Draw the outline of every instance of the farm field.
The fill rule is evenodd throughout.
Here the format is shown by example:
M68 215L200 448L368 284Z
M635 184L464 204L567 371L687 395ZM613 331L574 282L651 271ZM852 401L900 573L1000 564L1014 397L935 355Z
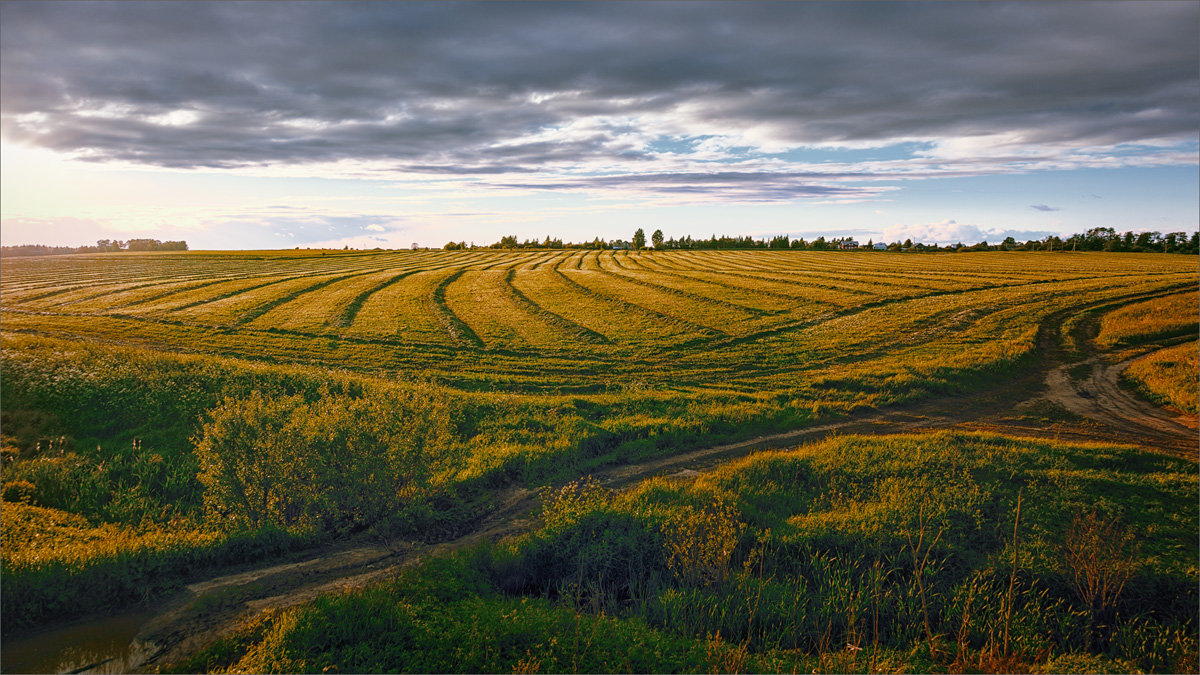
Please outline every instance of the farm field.
M74 614L143 605L232 566L299 559L323 547L377 546L396 564L448 542L460 552L390 583L279 614L198 654L169 643L151 661L184 669L314 670L664 670L676 656L687 670L1179 669L1196 657L1195 392L1179 374L1195 361L1198 280L1194 257L1164 254L580 251L536 251L301 251L136 253L7 258L0 261L0 345L3 351L3 617L6 628L48 626ZM390 629L365 615L425 626L438 593L462 598L448 612L491 617L472 628L510 646L473 654L397 652L391 661L353 661L364 646L313 645L313 625L365 620L348 634L377 647ZM1105 534L1149 548L1138 565L1132 547L1074 567L1054 566L1066 539ZM1125 388L1086 397L1085 365L1096 382L1117 382L1128 368L1151 394ZM565 631L590 632L598 645L591 661L550 641ZM1111 572L1130 590L1098 595L1079 589ZM196 612L233 617L236 600L198 602ZM683 458L726 446L711 461L700 475ZM525 637L506 634L503 616L526 615ZM497 524L507 544L480 537L482 523ZM624 640L644 646L630 662L614 646ZM814 593L809 605L786 607L804 584ZM698 551L686 555L676 533L693 532ZM601 486L576 479L606 473L623 483ZM1154 386L1177 409L1156 413ZM577 580L582 560L610 560ZM728 461L764 446L786 452ZM793 438L820 442L797 451ZM568 491L539 501L544 488Z

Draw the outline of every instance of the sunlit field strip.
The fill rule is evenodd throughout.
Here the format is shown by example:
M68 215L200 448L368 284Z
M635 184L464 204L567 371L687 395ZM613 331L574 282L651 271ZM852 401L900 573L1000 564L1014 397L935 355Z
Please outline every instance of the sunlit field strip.
M1100 302L1117 294L1132 295L1162 290L1162 283L1148 283L1132 288L1120 284L1081 286L1076 282L1061 282L1059 286L1039 285L1040 294L1006 297L1002 288L965 294L903 301L826 321L786 335L744 343L723 351L722 375L732 385L749 392L789 389L789 382L842 381L852 391L861 386L864 377L894 377L940 369L983 368L1032 355L1041 321L1054 312L1069 312L1089 302ZM703 371L704 361L693 355L680 354L681 365ZM894 317L899 312L912 318L899 326ZM727 374L728 364L741 364Z
M598 259L603 252L597 251L587 251L580 259L576 269L581 270L592 270L592 271L600 269L599 266Z
M482 271L467 272L447 286L445 290L445 302L448 310L469 327L487 349L566 348L573 342L573 336L554 325L544 321L524 304L515 299L507 282L514 269L490 269Z
M113 304L105 301L106 296L124 294L145 289L141 295L154 296L154 287L177 281L196 281L201 284L206 281L213 281L213 272L217 272L221 275L216 280L227 279L231 277L245 276L247 270L243 268L224 268L220 270L207 270L208 274L196 274L169 276L159 273L157 277L133 277L134 282L119 284L112 283L96 284L66 292L56 293L38 300L36 304L47 307L74 304L93 309L97 309L106 304ZM146 278L151 278L155 280L146 284ZM23 304L32 305L28 300Z
M847 252L720 251L714 253L732 260L753 260L757 255L756 267L787 273L824 271L841 275L852 270L861 275L890 274L922 274L950 278L984 276L1009 278L1019 276L1041 279L1049 277L1063 279L1096 274L1098 270L1095 264L1097 254L1073 256L1061 254L1030 252L997 255L951 254L926 255ZM1114 269L1134 274L1161 272L1162 257L1157 261L1143 261L1144 256L1126 256L1109 254ZM694 256L702 252L687 252Z
M1154 337L1188 333L1195 335L1200 324L1200 294L1189 291L1123 307L1107 314L1102 318L1096 344L1106 347L1122 344L1134 344Z
M711 387L714 382L725 382L724 387L739 387L738 381L785 391L810 379L802 373L817 372L824 378L835 372L871 373L891 362L893 369L944 367L952 363L969 366L1020 354L1036 331L1036 320L1022 321L1030 305L1048 307L1047 297L1013 294L1009 300L1014 317L996 323L1003 330L973 331L965 328L940 337L893 346L900 331L912 331L912 325L896 325L895 314L911 315L914 322L988 300L962 298L950 295L951 306L900 300L887 307L876 307L838 322L816 323L806 331L762 339L715 351L681 350L642 354L638 360L608 361L603 376L618 382L621 372L651 382L658 379L674 388L682 386ZM27 329L47 335L96 335L119 343L142 340L168 348L173 344L227 355L358 368L368 363L373 368L421 368L443 373L447 380L465 386L486 381L489 370L507 382L544 391L575 387L579 381L596 382L594 357L577 364L535 355L503 360L497 354L481 361L458 348L447 351L422 343L407 351L402 343L342 344L315 336L281 335L240 330L232 333L223 330L90 317L45 317L11 314L5 314L7 329ZM1075 307L1085 289L1077 283L1045 288L1063 308ZM1128 290L1119 283L1107 288L1098 283L1092 294L1099 299ZM1163 289L1163 280L1151 280L1136 290ZM862 336L872 323L880 325L874 339ZM1012 289L991 289L996 297ZM971 321L979 317L969 315L959 320Z
M676 272L664 272L659 267L642 263L666 254L641 253L636 255L598 256L598 270L612 278L636 284L657 292L673 294L685 299L692 299L721 306L733 312L760 315L775 313L783 309L777 306L763 307L762 298L744 294L740 295L741 302L724 296L738 289L718 283L700 284L693 279Z
M547 264L567 265L586 256L593 262L603 253L540 252L518 257L508 253L488 251L475 254L462 254L455 252L431 252L423 254L393 253L369 257L345 258L356 263L353 268L345 270L346 274L357 274L371 279L353 277L331 282L329 263L340 263L345 259L322 260L314 255L290 262L301 262L310 269L324 269L328 275L291 280L301 286L300 292L290 286L283 288L260 287L264 294L258 307L286 298L287 302L280 303L270 311L258 316L253 325L257 329L297 330L303 332L309 329L319 331L325 328L308 324L287 324L285 308L300 301L319 306L326 295L331 293L340 307L353 293L336 291L352 283L359 295L388 282L392 283L373 291L363 303L363 308L372 303L375 296L388 290L395 291L405 288L409 280L402 278L397 280L394 273L386 269L385 265L408 264L423 260L436 260L448 266L447 275L452 276L458 269L492 267L506 274L493 280L502 294L511 291L507 296L520 311L531 318L531 324L539 326L535 335L548 335L555 332L570 334L573 326L593 332L595 336L602 336L613 344L604 347L604 340L597 340L586 348L591 353L623 353L626 348L638 345L650 346L664 354L672 354L673 345L709 345L720 350L725 361L741 362L741 358L731 358L742 349L747 349L747 361L761 360L765 356L749 348L761 343L782 354L792 353L805 358L821 356L810 351L803 354L772 344L780 340L788 344L795 343L794 333L802 329L807 319L819 318L823 314L818 307L807 308L796 316L797 326L768 326L759 318L745 321L748 333L729 343L718 334L707 333L698 335L688 330L679 331L679 325L663 334L664 319L675 320L681 318L673 312L682 311L686 321L691 323L695 313L691 305L706 306L707 292L689 288L693 298L667 293L672 299L684 303L667 313L661 305L650 308L638 306L617 295L575 290L575 297L570 303L556 297L572 287L560 283L554 291L542 287L554 276L540 275ZM461 319L472 333L489 333L471 322L477 322L468 303L453 299L458 291L455 284L467 284L469 275L465 273L455 281L442 286L443 299L440 306L433 294L447 277L442 278L420 292L407 294L411 302L388 307L381 320L391 328L375 336L385 338L388 344L404 344L406 339L416 350L438 344L457 344L471 348L473 344L469 337L465 340L449 338L446 316ZM896 311L907 312L924 317L928 327L915 328L900 318L899 326L905 328L895 349L902 349L904 344L929 342L935 344L944 339L939 333L957 335L963 332L957 327L967 322L978 322L986 319L988 312L1001 313L1005 311L991 306L969 309L955 313L948 309L940 313L923 315L918 311L895 304L898 298L864 296L860 304L849 304L843 311L870 309L869 304L885 301ZM615 260L604 260L607 275L640 275L664 288L686 276L708 277L707 286L702 287L709 292L741 283L767 285L761 279L757 282L745 277L735 277L717 272L660 274L657 278L649 268L655 259L674 257L678 253L664 253L621 254L620 263ZM1163 266L1163 262L1172 261L1176 269L1188 270L1190 261L1180 261L1168 256L1162 256L1159 265L1151 267L1148 281L1151 285L1162 282L1177 283L1195 278L1194 272L1170 272L1171 265ZM487 345L490 349L513 349L520 351L531 348L555 351L551 340L531 341L528 337L512 338L509 345L496 332ZM1107 264L1115 259L1116 264L1137 256L1113 256L1091 255L1079 256L1095 263L1088 272L1095 275L1108 268L1116 268L1118 274L1128 275L1140 265ZM1053 262L1056 258L1033 254L1011 254L997 257L1008 259L1011 268L1033 269L1047 260ZM244 271L247 265L255 265L261 262L236 255L210 260L210 266L219 269ZM220 285L193 290L201 306L220 302ZM1114 276L1111 272L1097 279L1102 283L1106 279L1113 282L1113 288L1139 286L1139 278ZM425 321L430 328L424 335L403 324L421 324L420 318L409 322L402 320L406 314L410 316L425 314ZM791 284L777 284L777 288L812 290L803 284L815 281L802 275ZM889 256L902 264L913 260L924 261L938 256ZM508 271L522 266L543 268L534 272L523 269L511 276L511 287L505 290ZM1061 270L1049 269L1042 275L1046 280L1034 285L1050 284L1050 279L1063 276ZM842 352L868 346L848 337L842 346ZM1012 290L1028 295L1022 302L1037 303L1046 301L1035 294L1030 295L1018 286ZM108 310L93 301L94 307L74 307L64 313L82 313L83 309ZM713 253L714 264L710 268L722 269L717 263L730 256L722 253ZM354 325L345 331L350 336L362 332L362 325ZM947 290L941 297L965 291L975 284L965 284L961 291ZM828 254L832 256L846 256L845 260L853 261L855 254L839 253ZM591 311L580 311L579 301L594 306ZM505 318L492 311L490 321L501 321ZM168 319L191 320L182 312ZM788 259L803 261L805 253L798 253ZM444 299L448 296L452 298L454 307L449 307ZM564 335L564 339L569 345L578 341ZM631 291L654 290L647 287L626 289ZM951 260L970 256L940 256ZM704 258L704 254L688 253L684 255ZM267 264L265 268L277 273L274 265ZM267 319L267 315L284 317L280 320ZM863 355L879 357L878 350ZM869 329L885 331L886 325ZM51 325L57 319L50 317L45 320ZM553 316L560 317L561 323L554 321ZM829 333L831 327L827 325L822 328ZM171 297L187 296L180 292ZM615 269L617 264L625 265L619 270ZM521 296L528 304L516 299ZM716 303L723 311L726 306ZM540 315L535 307L546 313ZM11 275L5 279L7 287ZM1010 285L1017 280L1008 279ZM896 334L883 332L884 336ZM360 323L356 314L355 324ZM327 282L328 286L317 286ZM1096 266L1101 261L1106 264ZM861 327L857 331L867 330Z
M160 279L176 277L185 278L189 276L184 270L177 273L163 267L157 267L152 270L137 269L131 270L95 269L85 261L80 261L78 265L61 267L53 274L43 276L34 283L24 283L19 289L13 288L21 295L31 296L40 292L54 290L64 285L78 285L91 286L108 284L121 285L140 282L144 283L149 279ZM10 268L4 271L9 274L16 273Z
M865 275L854 275L832 274L810 270L760 271L732 271L722 266L714 265L703 269L699 266L693 270L686 270L672 273L693 276L703 273L711 278L725 277L731 280L744 279L751 280L757 284L764 281L779 284L789 288L800 287L817 287L850 294L860 297L878 295L915 294L927 289L903 282L902 280L886 281Z
M194 280L215 279L258 274L286 273L287 271L322 270L328 271L328 262L312 257L299 261L285 261L286 264L275 264L237 255L226 255L217 265L205 257L183 257L179 255L162 255L154 257L144 257L133 254L117 255L62 256L71 259L64 261L45 261L54 271L44 282L53 288L44 292L46 296L70 294L71 288L64 288L64 283L72 283L78 280L92 280L90 287L94 293L97 285L116 284L125 278L145 283L149 279L163 282L190 279ZM21 265L11 265L7 271L11 274L21 269ZM25 300L37 299L27 294ZM137 264L124 264L130 261Z
M1148 280L1139 284L1130 284L1120 279L1092 279L970 291L900 301L835 318L788 335L788 339L777 344L749 343L747 348L760 352L761 358L775 358L785 361L801 355L815 361L850 361L904 351L911 348L933 349L946 358L958 358L954 351L968 344L984 344L1003 339L1008 333L1032 334L1043 316L1053 311L1119 294L1152 292L1170 286L1171 282ZM943 352L940 347L948 344L954 347Z
M719 335L751 330L757 316L749 312L739 312L723 307L713 307L628 281L599 269L594 270L568 271L563 273L568 279L592 294L623 306L654 319L675 323L690 329L699 335Z
M161 285L162 281L148 283L134 279L129 281L98 284L90 284L86 286L76 286L62 292L12 300L11 305L37 310L42 310L73 306L77 308L87 308L90 301L112 293L130 292Z
M449 345L453 344L451 336L447 334L431 309L432 296L438 285L451 276L461 272L461 267L448 265L427 271L421 271L405 277L397 283L381 289L365 300L350 326L342 331L345 335L394 338L403 342L412 342Z
M1096 267L1097 253L1086 256L1057 256L1066 259L1067 265L1048 264L1059 262L1052 253L1007 254L1010 256L983 256L977 261L969 254L923 255L895 255L830 252L810 254L825 259L840 257L852 265L844 265L833 273L821 273L822 278L852 281L859 278L875 279L885 273L894 284L904 284L904 274L923 268L933 268L928 274L933 278L946 277L951 283L950 288L1050 280L1065 280L1117 273L1135 275L1164 273L1162 262L1178 268L1182 261L1168 256L1158 256L1159 260L1152 265L1138 263L1141 256L1108 255L1104 268ZM865 264L860 267L858 261L870 262L878 260L891 266L887 272L878 273ZM779 253L775 256L806 256L804 253ZM1081 265L1076 261L1080 258L1091 264ZM754 252L733 252L729 255L741 255ZM791 270L792 275L800 270Z
M620 344L645 344L656 345L669 344L697 336L684 327L668 322L658 321L615 301L590 293L570 280L566 275L580 272L545 268L518 273L513 279L513 286L532 302L545 310L586 328L612 342Z
M353 326L359 313L370 298L386 289L399 283L409 276L424 271L430 271L443 268L435 265L425 264L426 265L403 268L399 271L393 271L370 286L362 290L342 307L338 308L333 323L334 328L343 329Z
M643 268L631 262L618 262L622 258L615 258L607 264L602 258L601 263L602 271L657 291L677 295L686 300L691 300L718 305L739 313L748 313L759 316L776 313L772 310L763 308L756 303L746 304L736 302L708 293L701 292L705 287L683 277L673 277L660 273L648 272ZM710 284L707 290L714 290Z
M667 252L655 252L649 255L641 256L637 256L637 262L644 267L655 267L674 272L686 270L692 270L689 266L681 264L683 259L680 251L669 251Z
M307 278L307 275L293 273L274 275L257 275L207 283L189 288L175 289L157 296L146 298L119 310L125 313L153 316L158 315L168 315L172 312L185 310L234 298L243 293L291 280Z
M211 288L227 282L232 275L221 278L206 277L190 280L172 279L143 287L109 293L87 300L87 308L93 311L104 312L120 310L125 311L144 311L144 309L130 310L130 308L141 306L146 307L170 302L167 298L207 288Z
M307 285L297 288L285 288L286 284L273 286L273 290L277 291L276 295L265 300L256 306L248 309L237 319L238 323L244 324L249 323L270 312L280 306L294 302L302 296L306 296L321 291L321 297L326 297L325 288L343 281L373 274L373 269L344 270L338 275L314 276L306 277L312 282Z
M183 258L141 259L137 265L118 265L109 260L110 256L86 256L76 257L66 256L72 258L57 265L49 265L45 268L52 272L41 280L48 285L86 281L99 284L186 278L201 278L212 275L213 267ZM11 275L23 266L10 266L5 271Z
M106 302L107 297L119 294L123 295L136 290L149 289L138 296L153 296L155 286L178 281L197 281L210 283L239 275L253 274L250 267L238 268L227 268L219 270L207 269L203 270L193 265L187 269L185 274L167 275L160 273L158 278L155 282L130 285L123 287L101 287L95 294L78 297L70 297L62 296L55 298L56 304L85 303L97 309ZM214 280L213 273L219 271L220 276ZM139 279L144 282L145 276Z
M523 265L539 259L547 255L545 251L521 251L515 252L493 251L489 251L486 263L478 269L485 270L506 269L511 267Z
M759 288L750 288L729 283L726 275L714 274L704 277L699 273L688 273L675 271L655 264L646 264L647 258L642 256L635 265L629 268L627 273L629 277L645 279L662 285L681 289L700 296L765 313L778 313L792 310L802 303L797 297L774 292Z
M328 282L344 277L344 272L319 276L301 276L269 281L262 285L252 286L245 290L239 290L228 296L209 301L202 300L192 301L198 303L169 312L172 318L182 319L217 325L227 325L240 323L256 318L260 309L294 293L301 292L322 281Z
M392 280L403 268L393 268L380 271L362 273L335 281L324 287L314 289L310 288L253 319L246 326L257 329L276 328L287 330L321 331L337 325L340 321L346 308L364 291L379 287L381 283Z
M535 269L541 266L548 265L553 266L554 263L562 259L566 254L562 251L544 251L539 255L528 260L508 265L506 269Z
M706 287L726 289L722 292L738 297L744 297L748 303L752 299L774 311L811 311L814 307L827 306L849 307L860 304L866 296L861 293L848 293L825 287L801 284L795 281L773 281L761 277L723 271L707 271L686 270L665 272L648 266L655 273L678 279L686 283L702 284Z
M832 317L819 322L801 322L796 328L758 334L751 340L740 340L746 350L757 353L752 358L759 362L778 362L781 368L794 363L822 364L830 360L868 358L880 351L895 352L915 334L935 345L943 340L959 338L957 327L969 324L1002 306L1011 304L1018 311L1010 324L1022 327L1037 320L1039 306L1086 297L1080 294L1100 289L1096 297L1126 292L1129 288L1139 292L1149 292L1187 282L1186 277L1177 277L1173 280L1151 279L1135 285L1121 279L1098 279L1079 281L1030 283L1023 287L1008 287L932 295L914 299L886 299L873 306ZM938 315L945 325L938 324Z
M388 268L380 266L348 275L322 286L311 287L281 303L282 298L276 300L277 305L254 319L254 326L263 328L274 327L293 330L321 330L346 326L352 324L353 318L370 295L414 272L431 267L427 258L423 256L409 259L395 259Z
M580 342L598 344L611 344L612 341L605 336L584 326L551 311L531 300L516 284L517 275L525 276L538 270L526 269L524 270L509 270L505 277L506 291L514 303L523 308L527 312L537 315L540 319L567 333L574 342ZM554 345L560 347L563 345Z
M732 276L770 281L790 285L798 282L807 285L817 285L832 290L861 295L874 295L877 291L872 288L871 284L860 281L853 281L846 283L824 277L817 271L811 268L791 267L785 269L769 268L759 265L744 265L736 264L730 255L714 255L714 259L705 263L703 252L685 252L680 255L690 262L690 270L698 272L715 272Z
M1200 410L1197 374L1200 370L1200 354L1196 340L1179 345L1155 351L1134 361L1121 375L1150 399L1165 405L1173 406L1186 413L1196 415Z
M571 263L569 261L579 254L569 251L560 251L555 255L532 266L528 269L534 270L550 268L554 268Z

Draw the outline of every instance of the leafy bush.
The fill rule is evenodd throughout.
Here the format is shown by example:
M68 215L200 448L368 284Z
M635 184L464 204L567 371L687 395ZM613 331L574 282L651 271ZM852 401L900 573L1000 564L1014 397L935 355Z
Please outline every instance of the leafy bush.
M351 397L324 391L311 403L300 396L266 396L256 391L247 397L227 399L210 413L195 444L206 508L216 520L251 528L272 525L288 529L339 529L369 524L425 488L431 465L451 437L452 428L445 402L425 391L375 391L369 396Z

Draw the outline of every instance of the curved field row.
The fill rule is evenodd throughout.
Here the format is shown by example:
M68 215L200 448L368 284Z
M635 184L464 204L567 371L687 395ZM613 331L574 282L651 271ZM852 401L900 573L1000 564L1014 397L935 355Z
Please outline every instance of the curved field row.
M594 269L561 272L562 276L584 292L607 304L640 314L651 320L674 324L702 336L726 334L723 330L714 328L713 324L720 325L721 318L704 311L694 303L684 303L666 293L649 290L606 273L598 267ZM688 309L695 313L689 318L685 318Z
M1197 342L1193 340L1176 346L1157 350L1132 362L1123 373L1123 377L1148 398L1161 404L1173 406L1193 415L1200 411L1197 376L1200 371L1200 354Z
M602 337L597 342L626 344L676 342L681 336L694 337L686 329L669 322L658 321L621 303L616 303L590 292L572 281L564 272L557 269L538 269L513 277L511 282L515 290L543 310L581 327L593 335Z
M1195 262L1180 256L1004 254L898 255L834 252L399 251L321 256L314 252L147 255L125 260L121 254L78 256L73 260L4 260L3 292L6 328L43 334L125 340L154 345L184 342L204 351L322 363L330 366L411 369L439 373L456 382L486 382L490 376L545 390L602 385L630 377L682 390L705 389L718 382L737 391L768 390L821 369L876 367L928 369L943 364L981 364L1014 359L1027 352L1040 317L1078 302L1196 288Z
M1105 315L1101 321L1099 333L1096 338L1097 344L1103 347L1127 344L1135 344L1158 338L1186 334L1196 335L1198 331L1198 315L1200 311L1200 294L1193 292L1185 292L1127 306Z

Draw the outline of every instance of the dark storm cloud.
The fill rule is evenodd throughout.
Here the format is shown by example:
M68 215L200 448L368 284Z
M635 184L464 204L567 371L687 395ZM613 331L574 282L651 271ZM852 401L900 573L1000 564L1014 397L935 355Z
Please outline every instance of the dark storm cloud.
M382 161L399 171L445 174L518 174L592 162L631 168L656 158L641 142L656 134L685 134L698 127L748 133L786 144L849 143L1009 134L1015 144L1088 145L1192 140L1200 125L1197 26L1200 4L1183 2L1019 3L316 3L6 2L0 6L3 130L9 138L102 161L123 160L168 167L224 167L353 159ZM668 192L748 184L750 179L692 177L684 181L667 176L624 179ZM824 187L796 175L780 178L762 194L823 196Z
M697 195L712 195L731 201L753 202L768 201L783 201L806 198L841 199L859 199L876 196L893 188L875 188L829 184L825 181L851 175L844 174L737 172L690 173L628 174L584 177L538 181L496 183L494 187L532 190L613 191L626 194L636 192L678 196Z

